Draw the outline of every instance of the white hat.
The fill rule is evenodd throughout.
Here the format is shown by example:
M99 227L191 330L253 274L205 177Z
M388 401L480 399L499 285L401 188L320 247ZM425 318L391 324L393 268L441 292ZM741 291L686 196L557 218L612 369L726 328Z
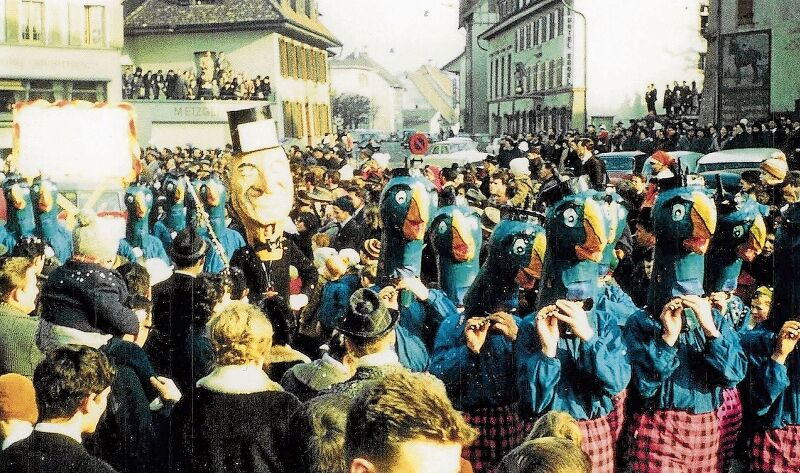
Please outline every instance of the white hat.
M353 168L350 164L346 164L339 169L340 175L340 179L345 181L349 181L353 179L353 172L354 172Z
M518 148L520 151L527 152L529 151L529 146L527 142L526 141L522 141L518 144Z
M378 165L383 169L388 169L389 165L389 162L391 158L389 154L385 153L376 153L372 155L372 159L375 160Z
M313 263L316 268L320 268L324 266L325 260L335 255L339 256L338 253L335 249L328 247L320 247L315 249L313 253Z
M344 261L348 267L353 267L360 263L360 258L359 254L355 249L349 248L344 248L339 251L339 255Z
M530 175L529 161L528 158L520 157L521 158L516 158L510 161L510 170L512 173Z

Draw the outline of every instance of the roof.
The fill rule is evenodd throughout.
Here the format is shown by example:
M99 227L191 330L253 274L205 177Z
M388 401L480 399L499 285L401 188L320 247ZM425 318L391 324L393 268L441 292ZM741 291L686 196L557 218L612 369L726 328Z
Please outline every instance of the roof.
M373 70L387 82L391 87L398 88L403 88L403 86L397 78L396 78L382 66L367 55L363 54L352 53L345 58L332 60L329 62L331 69L338 68L346 69L347 68L360 68Z
M458 113L453 107L453 83L450 78L441 71L429 65L423 65L418 70L408 74L408 78L432 107L442 114L445 119L452 123L458 120Z
M698 164L713 164L727 162L743 162L758 163L771 157L773 153L780 153L780 150L772 148L748 148L746 149L725 150L711 153L704 156L698 161Z
M466 49L442 67L442 70L456 74L460 74L460 70L461 64L465 59Z
M213 3L189 5L185 0L145 0L127 16L125 20L125 35L134 35L157 34L183 32L187 33L252 30L262 30L267 25L290 37L297 37L322 48L339 47L342 43L316 18L311 18L282 6L281 0L218 0Z

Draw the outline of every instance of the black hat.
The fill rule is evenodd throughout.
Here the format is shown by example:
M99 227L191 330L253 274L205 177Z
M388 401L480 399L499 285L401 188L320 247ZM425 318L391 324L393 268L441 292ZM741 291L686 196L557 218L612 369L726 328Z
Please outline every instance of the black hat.
M271 115L269 106L261 106L248 109L227 111L234 153L244 153L279 147L276 124Z
M205 239L200 236L192 227L186 227L177 234L169 249L169 255L179 269L192 266L205 256L209 247Z
M355 291L350 298L348 312L340 319L336 329L347 336L362 339L376 339L382 337L394 328L399 318L399 312L389 310L373 290L362 288Z

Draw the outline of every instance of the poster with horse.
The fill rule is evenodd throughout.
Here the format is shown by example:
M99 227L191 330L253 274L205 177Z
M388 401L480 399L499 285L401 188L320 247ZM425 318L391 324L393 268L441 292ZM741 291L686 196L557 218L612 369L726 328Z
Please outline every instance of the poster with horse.
M722 87L728 89L741 89L770 88L771 35L769 31L752 32L724 35L722 41L723 46L722 59Z

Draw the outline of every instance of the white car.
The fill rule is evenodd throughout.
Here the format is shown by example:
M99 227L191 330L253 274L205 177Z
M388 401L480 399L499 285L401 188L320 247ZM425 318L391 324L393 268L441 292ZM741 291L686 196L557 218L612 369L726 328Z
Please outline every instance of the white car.
M486 157L487 153L478 151L476 142L468 138L458 138L458 137L434 143L430 147L427 154L423 158L423 164L439 166L440 168L449 167L454 163L460 166L470 163L475 163L483 161Z

